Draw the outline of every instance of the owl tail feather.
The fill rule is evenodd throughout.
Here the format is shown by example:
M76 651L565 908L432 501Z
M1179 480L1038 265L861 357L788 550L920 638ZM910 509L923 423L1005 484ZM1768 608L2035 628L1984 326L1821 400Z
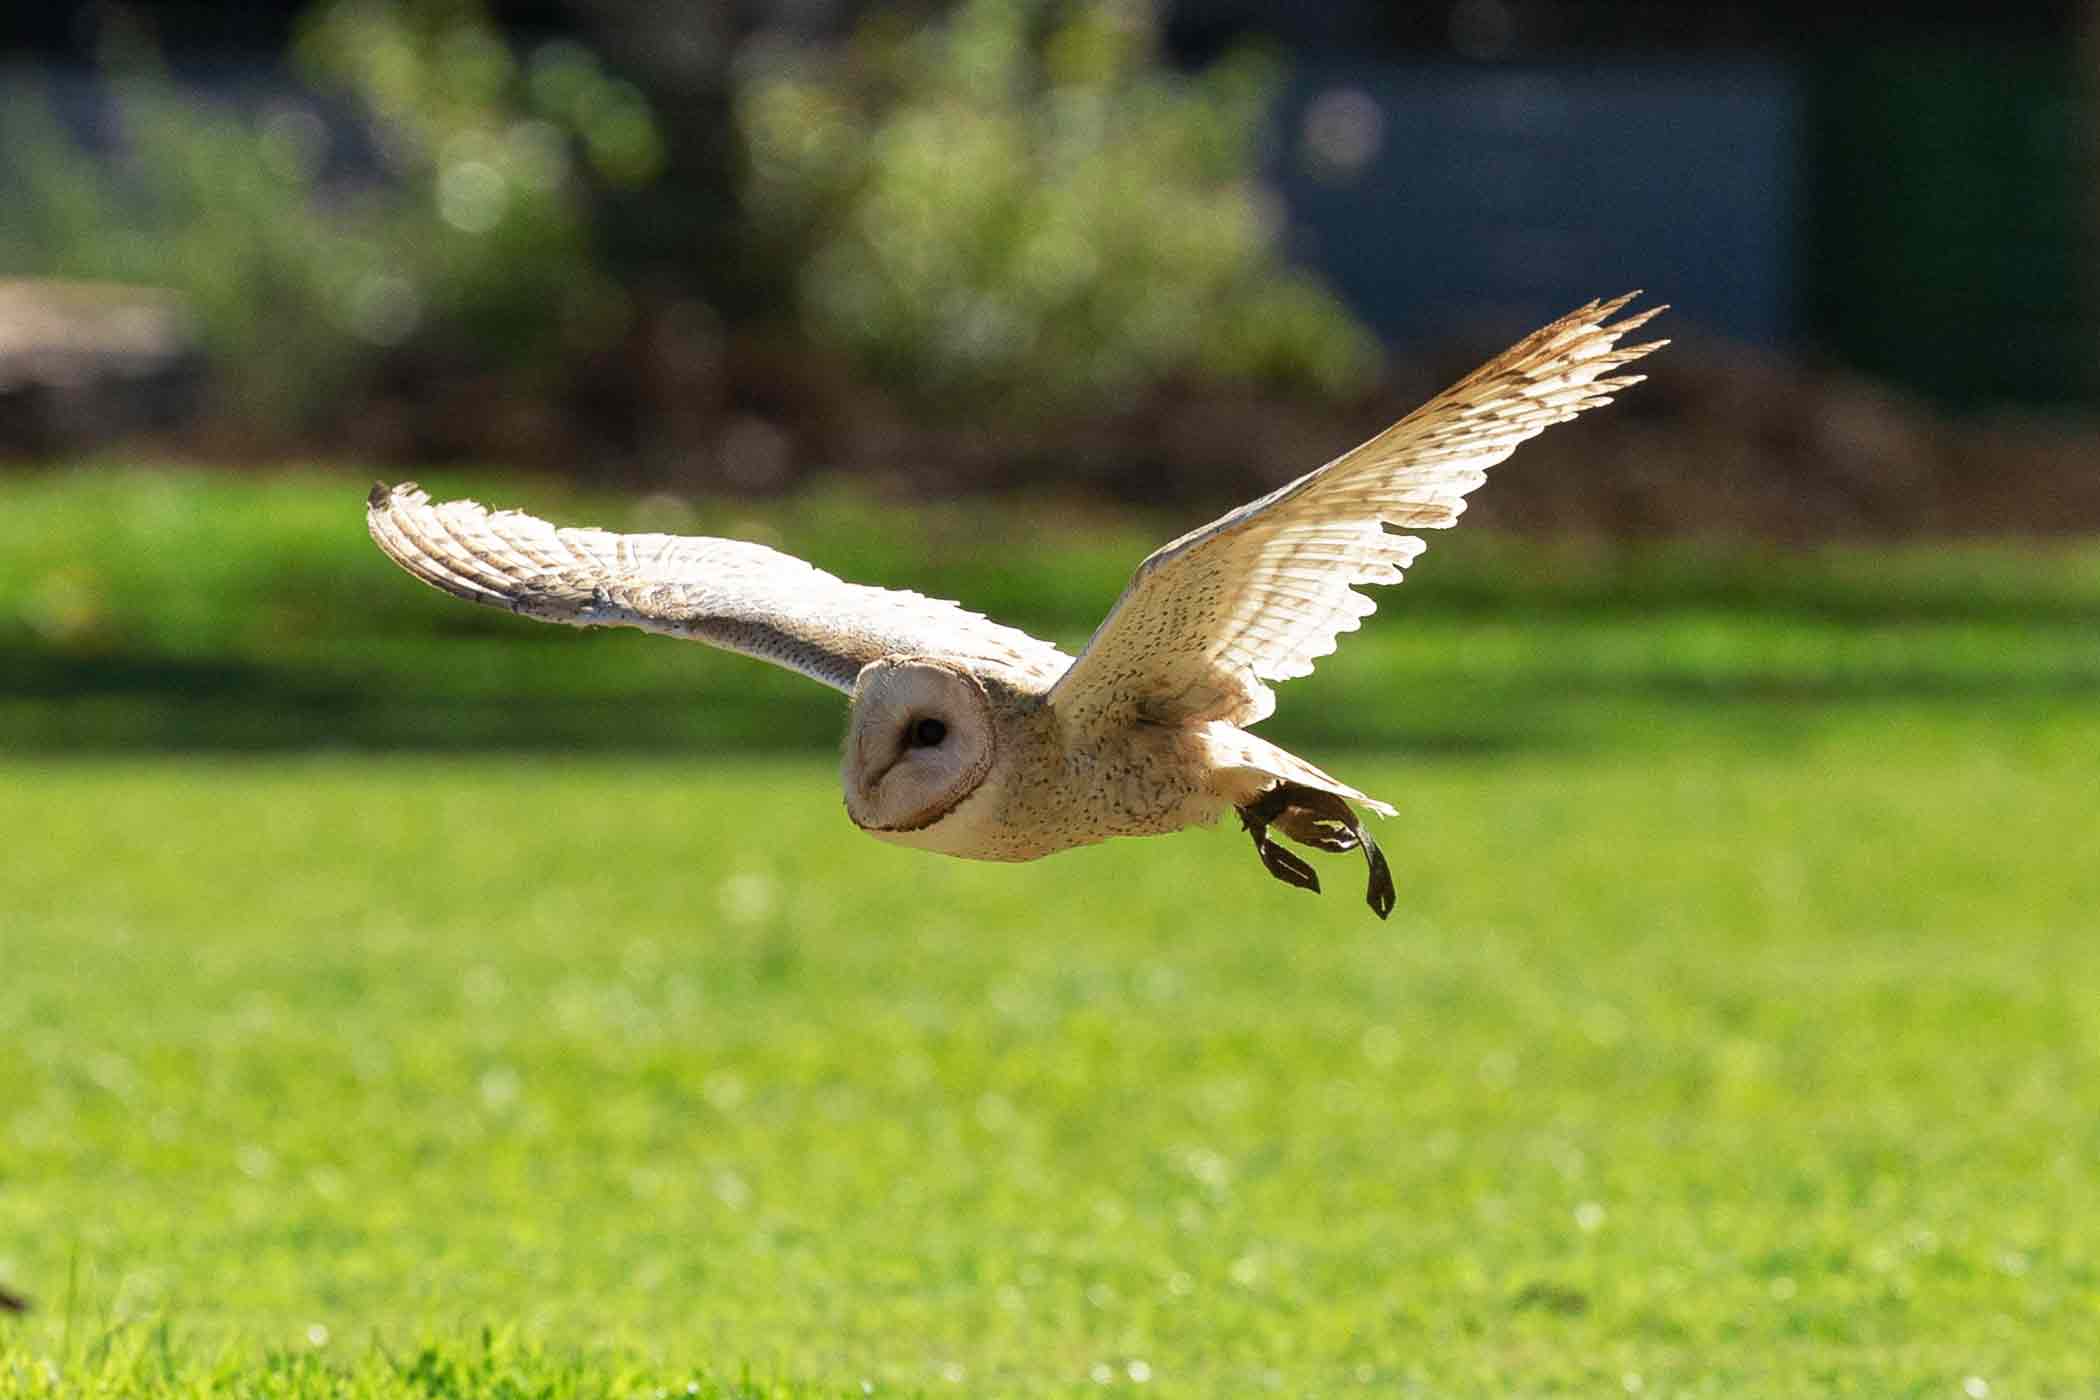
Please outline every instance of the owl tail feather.
M1239 808L1243 826L1250 834L1265 868L1279 881L1317 893L1320 889L1318 876L1309 863L1267 835L1272 823L1293 841L1318 850L1337 853L1361 848L1369 869L1367 904L1381 919L1388 918L1398 899L1385 857L1349 804L1337 794L1284 781L1255 801Z

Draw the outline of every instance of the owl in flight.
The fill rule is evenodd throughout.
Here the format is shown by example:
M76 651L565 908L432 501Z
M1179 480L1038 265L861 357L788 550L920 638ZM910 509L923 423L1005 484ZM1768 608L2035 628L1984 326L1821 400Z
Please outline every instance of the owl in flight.
M435 503L412 483L372 490L367 528L384 553L423 582L470 601L573 626L624 625L712 644L797 670L851 697L841 771L846 811L859 828L883 840L961 857L1018 862L1114 837L1170 833L1236 809L1267 870L1287 884L1318 891L1316 872L1270 832L1324 853L1361 849L1369 866L1368 904L1384 918L1397 898L1386 861L1355 809L1391 816L1395 809L1247 731L1275 708L1269 683L1305 675L1376 607L1357 585L1398 583L1425 543L1407 530L1452 526L1489 468L1546 427L1572 418L1643 378L1614 372L1665 343L1617 344L1663 307L1612 321L1633 297L1591 303L1542 328L1352 452L1160 548L1145 560L1079 656L943 600L845 582L799 559L748 541L568 528L464 500Z

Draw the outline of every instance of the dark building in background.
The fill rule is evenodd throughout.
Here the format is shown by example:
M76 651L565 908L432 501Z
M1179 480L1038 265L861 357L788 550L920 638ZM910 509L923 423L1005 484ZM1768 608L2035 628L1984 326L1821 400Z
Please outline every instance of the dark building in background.
M2091 155L2095 126L2082 44L2090 20L2076 4L1657 4L1631 0L1464 0L1438 5L1182 0L1170 9L1175 48L1191 62L1255 38L1289 52L1295 76L1280 118L1275 169L1298 229L1297 249L1387 335L1405 341L1414 326L1448 324L1453 305L1487 306L1514 328L1604 289L1638 284L1675 303L1685 323L1755 345L1807 347L1950 404L2091 402L2100 361L2093 272L2100 197Z
M1443 59L1303 60L1280 110L1274 170L1293 219L1295 249L1391 340L1485 316L1499 335L1520 333L1597 294L1638 286L1675 305L1687 326L1759 346L1786 346L1802 337L1796 262L1801 220L1801 83L1785 63L1755 58L1604 57L1491 65Z
M1799 242L1800 305L1805 332L1850 365L1950 402L2091 402L2099 385L2100 317L2096 317L2095 234L2100 201L2092 149L2095 126L2090 81L2070 36L1926 33L1825 52L1804 65L1809 106L1802 161L1806 218Z

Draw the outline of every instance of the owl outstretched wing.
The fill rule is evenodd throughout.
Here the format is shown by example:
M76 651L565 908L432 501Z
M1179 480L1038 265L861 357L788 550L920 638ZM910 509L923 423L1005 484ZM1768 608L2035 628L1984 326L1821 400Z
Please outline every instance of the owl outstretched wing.
M1377 606L1356 585L1398 583L1425 543L1402 529L1451 527L1489 468L1544 429L1602 404L1643 377L1612 372L1668 342L1619 346L1620 339L1666 308L1658 307L1610 322L1638 293L1583 306L1531 335L1375 437L1336 460L1159 549L1146 559L1078 659L1053 687L1049 703L1071 723L1087 726L1137 718L1165 723L1254 723L1274 710L1271 683L1306 674Z
M559 527L519 511L490 511L470 499L435 503L414 483L375 487L368 498L367 527L379 548L410 574L456 597L548 621L580 626L622 625L706 643L782 665L849 693L862 666L885 656L929 654L1002 670L1045 685L1069 666L1072 658L1051 644L947 602L908 592L851 584L790 555L747 541Z

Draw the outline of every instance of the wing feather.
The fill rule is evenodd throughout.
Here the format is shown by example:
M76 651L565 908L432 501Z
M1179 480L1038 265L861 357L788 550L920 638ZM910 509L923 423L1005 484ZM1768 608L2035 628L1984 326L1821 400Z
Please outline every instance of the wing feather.
M1667 308L1657 307L1610 322L1638 293L1592 302L1527 337L1388 429L1343 456L1161 548L1145 560L1082 654L1051 691L1051 704L1078 723L1104 723L1120 712L1163 722L1256 722L1274 710L1273 682L1305 675L1376 607L1357 585L1398 583L1425 543L1398 531L1453 526L1490 468L1543 429L1603 403L1644 376L1610 373L1668 342L1619 345L1621 338Z
M412 483L375 487L368 500L367 529L382 551L416 578L457 597L544 620L579 626L623 625L706 643L779 664L849 693L862 666L887 655L936 655L1001 669L1046 687L1072 660L1053 645L949 603L914 593L846 583L800 559L747 541L559 527L522 512L488 510L470 499L436 503Z

